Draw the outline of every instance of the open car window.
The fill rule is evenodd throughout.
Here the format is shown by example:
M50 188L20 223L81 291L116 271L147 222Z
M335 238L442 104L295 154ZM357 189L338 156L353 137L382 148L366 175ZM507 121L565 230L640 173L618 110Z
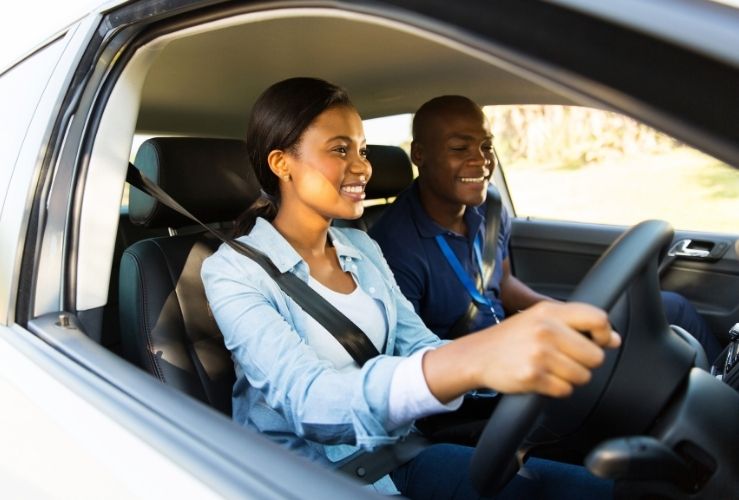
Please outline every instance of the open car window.
M631 225L646 219L664 219L678 229L733 233L739 232L739 170L684 144L637 121L616 113L591 108L555 105L531 106L489 106L485 108L493 127L496 146L516 216L538 219L620 225Z

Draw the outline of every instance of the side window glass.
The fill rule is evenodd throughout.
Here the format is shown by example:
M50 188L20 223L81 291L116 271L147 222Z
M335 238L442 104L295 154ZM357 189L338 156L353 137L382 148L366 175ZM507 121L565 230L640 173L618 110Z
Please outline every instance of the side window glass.
M413 114L399 114L363 120L363 125L367 144L398 146L404 149L407 155L410 157L410 148L412 140L412 126ZM412 164L414 178L418 174L416 166Z
M363 125L366 139L368 144L374 144L399 146L406 150L410 154L410 144L412 139L411 128L413 114L401 114L363 120Z
M677 229L739 233L739 169L733 168L641 123L612 112L573 106L486 106L485 111L492 123L496 147L516 214L520 217L622 225L631 225L646 219L655 218L667 220Z

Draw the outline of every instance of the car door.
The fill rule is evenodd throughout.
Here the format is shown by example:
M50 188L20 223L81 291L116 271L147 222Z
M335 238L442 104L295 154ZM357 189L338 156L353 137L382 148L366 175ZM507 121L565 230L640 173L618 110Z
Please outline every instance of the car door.
M181 497L208 498L360 498L373 496L348 479L287 452L254 431L245 430L221 414L168 388L87 336L86 322L96 321L77 310L76 263L107 282L86 256L79 261L75 234L84 187L85 165L86 132L101 116L91 116L95 105L101 113L107 105L97 100L122 45L145 26L138 22L174 15L195 7L185 2L171 2L165 15L158 2L140 1L106 12L96 10L1 75L3 140L0 144L0 243L0 396L4 404L0 419L0 480L6 497L141 498ZM90 198L107 193L88 192ZM121 190L123 179L112 190Z
M615 113L594 109L559 106L531 106L489 110L494 120L509 125L499 133L509 197L517 216L513 222L511 242L512 263L516 276L538 291L564 300L607 247L630 225L646 219L665 219L676 229L673 243L661 266L661 289L680 293L693 303L722 341L726 342L729 328L739 320L739 170L701 153L636 121ZM517 131L511 114L528 118Z

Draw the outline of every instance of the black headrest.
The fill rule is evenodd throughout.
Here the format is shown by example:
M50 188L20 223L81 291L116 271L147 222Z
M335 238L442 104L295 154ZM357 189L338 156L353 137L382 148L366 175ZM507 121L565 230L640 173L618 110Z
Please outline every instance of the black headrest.
M200 138L154 138L146 141L139 148L134 163L144 174L199 219L206 223L230 221L239 216L259 195L259 184L249 162L245 143L241 140ZM194 224L190 220L168 208L137 189L131 188L129 199L129 217L133 223L150 227L179 227Z
M373 174L365 190L367 199L387 198L396 196L413 181L413 172L410 160L404 150L397 146L375 145L367 145L367 157L372 166Z

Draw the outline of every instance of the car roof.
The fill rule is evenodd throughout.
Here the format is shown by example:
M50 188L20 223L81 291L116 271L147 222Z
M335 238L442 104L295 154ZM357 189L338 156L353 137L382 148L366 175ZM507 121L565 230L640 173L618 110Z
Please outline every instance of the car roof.
M156 57L143 84L137 130L141 134L169 134L207 136L243 137L250 108L258 95L273 82L293 76L314 76L326 79L345 87L363 118L370 118L412 112L428 99L443 94L463 94L482 104L575 104L602 105L596 100L588 101L532 71L510 63L505 50L491 50L484 40L448 31L448 27L431 22L399 23L397 12L385 18L376 11L369 14L342 4L335 8L297 7L293 6L261 15L258 11L177 30L151 42L156 46ZM604 7L598 2L565 0L560 3L591 16L606 18L650 35L643 40L678 40L695 52L737 67L739 55L726 44L739 38L739 33L722 27L735 26L738 19L720 21L722 15L739 16L739 10L718 4L702 2L704 17L695 15L695 3L680 2L681 9L670 9L660 0L661 11L674 11L669 19L676 25L655 20L656 6L637 8L635 1L632 11L626 8ZM603 47L603 57L607 59L609 47Z
M482 104L571 103L566 97L503 66L492 65L489 60L467 47L377 17L336 11L331 9L294 9L280 15L228 23L187 36L176 37L162 48L148 74L142 93L141 111L137 128L142 131L169 131L181 134L242 136L248 111L258 95L272 83L293 76L316 76L345 87L364 119L412 112L428 99L443 94L463 94Z

